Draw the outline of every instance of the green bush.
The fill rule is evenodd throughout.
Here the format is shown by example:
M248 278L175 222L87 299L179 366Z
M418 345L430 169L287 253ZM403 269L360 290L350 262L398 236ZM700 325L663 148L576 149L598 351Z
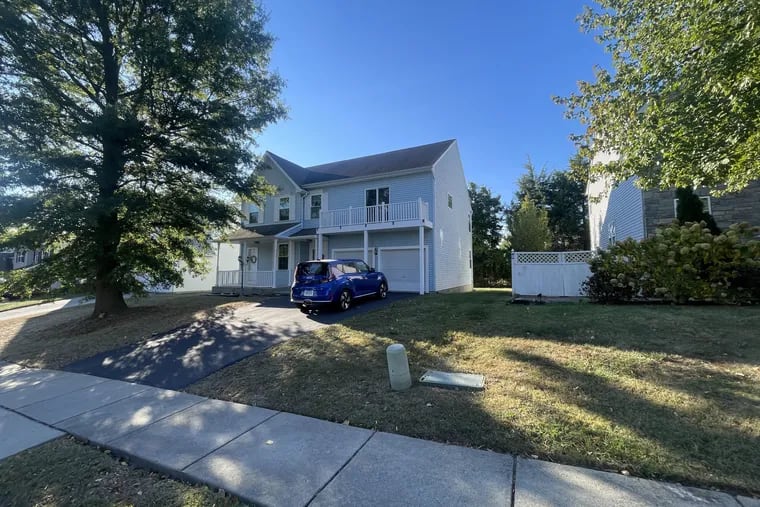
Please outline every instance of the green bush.
M721 234L713 235L704 222L680 225L676 223L657 230L653 236L639 242L629 239L614 245L606 251L601 251L591 262L592 275L584 284L584 291L595 302L618 302L638 300L662 300L681 304L692 302L710 302L742 304L760 302L760 241L754 239L760 229L744 224L735 224Z

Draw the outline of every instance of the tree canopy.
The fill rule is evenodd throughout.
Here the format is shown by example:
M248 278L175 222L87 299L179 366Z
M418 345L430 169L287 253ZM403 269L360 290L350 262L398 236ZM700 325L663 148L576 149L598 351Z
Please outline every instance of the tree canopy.
M266 17L259 6L249 0L134 0L130 2L11 0L0 6L0 245L49 250L54 254L27 275L38 282L85 280L96 289L95 314L124 309L123 292L140 292L149 285L181 283L180 260L192 271L201 270L201 253L211 233L239 220L239 211L219 194L218 189L252 198L265 187L253 170L256 159L251 152L255 134L286 114L278 98L283 81L268 69L273 38L265 30Z
M530 199L526 197L522 200L518 209L514 214L510 231L510 239L511 245L514 251L546 251L551 245L552 237L548 222L547 212L539 207Z
M471 202L472 213L473 270L475 285L480 286L492 286L509 277L509 252L503 245L504 237L503 233L504 207L500 195L493 195L490 189L484 186L479 186L471 182L468 189Z
M566 106L567 116L581 121L587 130L574 138L582 146L592 146L595 153L619 153L619 160L592 168L592 174L607 174L619 181L637 174L641 186L665 188L709 186L720 192L741 190L752 180L760 177L760 7L756 0L673 0L651 1L629 0L597 0L595 8L587 7L579 19L582 29L594 35L612 56L612 70L597 68L595 82L580 82L578 93L556 100Z
M538 208L546 212L548 224L552 239L550 247L554 251L583 250L588 248L587 213L587 206L585 192L585 180L579 179L587 168L582 159L576 156L571 159L569 170L549 172L543 169L537 170L529 159L525 165L526 172L518 179L516 192L510 206L506 208L507 226L510 231L514 228L514 219L524 200L528 199Z

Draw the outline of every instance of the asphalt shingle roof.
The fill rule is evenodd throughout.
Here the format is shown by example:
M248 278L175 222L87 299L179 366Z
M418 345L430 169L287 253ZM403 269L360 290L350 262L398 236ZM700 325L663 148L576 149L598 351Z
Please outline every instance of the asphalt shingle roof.
M308 167L303 167L268 151L271 157L290 177L299 186L336 180L364 176L370 176L409 169L413 169L432 166L455 140L448 140L435 143L345 160Z

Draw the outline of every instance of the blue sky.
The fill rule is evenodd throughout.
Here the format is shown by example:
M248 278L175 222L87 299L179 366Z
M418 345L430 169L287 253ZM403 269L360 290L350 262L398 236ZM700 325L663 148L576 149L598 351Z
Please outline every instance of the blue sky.
M264 0L270 15L269 30L278 38L272 56L272 66L288 82L283 97L289 109L289 118L269 127L258 139L260 151L267 149L305 166L454 138L458 140L467 179L486 186L509 201L528 155L536 165L562 170L575 149L567 136L580 128L575 123L563 118L563 109L551 101L552 95L565 95L575 90L578 79L591 80L595 63L605 65L610 60L593 38L580 32L575 18L582 10L584 1L562 0L523 2L490 1L462 2L432 0L371 2L367 1Z

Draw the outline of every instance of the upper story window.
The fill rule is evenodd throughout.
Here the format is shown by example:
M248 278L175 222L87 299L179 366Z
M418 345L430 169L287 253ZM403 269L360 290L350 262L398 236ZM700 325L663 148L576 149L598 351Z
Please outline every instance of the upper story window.
M711 200L710 196L699 196L699 197L703 204L703 210L712 215ZM679 199L675 198L673 203L674 211L674 217L678 218L677 217L677 211Z
M381 187L379 188L367 189L365 193L365 207L374 206L383 204L387 205L390 201L390 196L389 187Z
M468 214L468 232L472 232L472 213Z
M251 224L256 224L261 223L260 208L255 204L249 204L249 215L248 222Z
M616 227L614 221L608 228L608 246L613 246L616 242Z
M16 252L16 256L15 261L17 263L21 263L25 262L26 255L26 251L24 250L20 250Z
M322 205L322 194L310 195L310 219L319 219Z
M279 197L279 208L278 213L279 221L289 221L291 218L290 201L290 197Z
M453 209L453 197L451 194L447 194L447 204L450 209Z

